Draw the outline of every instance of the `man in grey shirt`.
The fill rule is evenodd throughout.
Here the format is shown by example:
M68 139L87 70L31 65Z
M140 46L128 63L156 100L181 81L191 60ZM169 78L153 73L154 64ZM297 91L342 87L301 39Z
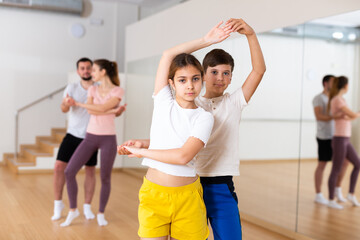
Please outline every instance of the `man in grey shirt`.
M322 204L328 204L328 200L322 195L321 191L321 187L323 175L324 170L327 162L331 161L332 157L332 147L331 143L334 131L334 124L333 117L328 113L327 108L328 103L329 99L329 94L333 81L335 77L332 75L325 75L322 81L323 87L323 92L314 97L313 102L314 111L317 122L317 132L316 137L318 145L318 163L317 167L315 171L315 187L316 193L315 202ZM341 172L338 178L335 191L335 195L340 202L346 202L346 199L342 196L340 184L344 176L346 169L348 161L344 161L344 164Z

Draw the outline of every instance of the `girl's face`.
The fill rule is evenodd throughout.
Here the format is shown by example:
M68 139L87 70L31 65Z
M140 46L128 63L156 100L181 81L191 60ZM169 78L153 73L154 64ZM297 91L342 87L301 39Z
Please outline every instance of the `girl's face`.
M105 71L104 69L100 70L100 68L97 64L93 64L92 71L91 75L93 80L94 81L96 82L101 80L105 75Z
M170 83L173 88L174 88L176 95L176 99L183 100L181 101L193 102L198 95L200 94L202 86L202 80L200 71L195 67L191 65L178 69L175 73L173 82L170 79Z
M349 92L348 91L348 86L350 85L346 84L344 87L345 93Z

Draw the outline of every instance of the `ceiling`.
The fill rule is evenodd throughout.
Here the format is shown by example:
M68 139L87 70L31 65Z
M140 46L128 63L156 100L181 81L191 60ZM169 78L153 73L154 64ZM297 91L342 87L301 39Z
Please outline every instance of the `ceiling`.
M351 12L339 15L329 17L318 19L309 22L312 23L321 24L338 26L351 27L360 27L360 10L352 12Z
M137 5L144 7L153 7L158 6L165 3L169 1L170 0L102 0L105 1L120 2L132 4Z

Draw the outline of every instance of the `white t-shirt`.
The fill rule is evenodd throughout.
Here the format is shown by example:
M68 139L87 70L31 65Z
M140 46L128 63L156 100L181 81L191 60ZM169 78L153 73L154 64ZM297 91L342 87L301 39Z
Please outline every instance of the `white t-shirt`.
M324 140L328 140L333 138L334 133L334 122L333 120L329 121L323 121L317 120L317 135L316 133L317 138ZM313 107L321 107L321 113L325 115L330 115L327 113L327 109L328 101L329 99L327 95L323 93L319 93L321 94L316 95L313 100Z
M213 116L200 107L195 109L185 109L179 106L172 94L169 85L167 85L153 97L154 101L154 106L151 129L150 136L150 144L149 149L174 149L182 147L189 137L196 137L206 144L210 136L214 121ZM190 177L196 176L196 172L194 168L194 159L190 161L187 165L179 165L163 163L146 157L141 164L171 175Z
M247 104L241 87L231 94L226 93L222 96L210 99L199 96L195 101L198 106L212 113L214 117L214 125L211 136L207 144L207 148L200 151L196 158L196 171L201 176L228 176L226 175L234 176L239 175L239 126L241 118L241 114L243 109Z
M87 126L89 121L90 116L85 108L80 107L76 106L71 106L67 116L68 118L68 124L67 133L79 138L85 138ZM72 83L68 84L64 92L64 98L65 98L67 94L74 99L74 100L78 102L85 103L87 102L87 90L83 88L80 82L81 81L74 83Z

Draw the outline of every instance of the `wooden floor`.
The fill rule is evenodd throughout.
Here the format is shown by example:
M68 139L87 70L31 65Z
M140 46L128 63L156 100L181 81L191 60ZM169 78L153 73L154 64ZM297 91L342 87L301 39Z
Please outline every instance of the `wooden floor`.
M95 220L88 221L84 219L83 215L76 219L71 227L61 228L59 225L65 218L54 222L50 220L52 213L53 203L52 180L52 174L13 175L6 167L0 165L0 239L9 240L41 240L46 239L76 240L91 239L112 240L117 239L126 240L138 239L137 234L138 223L137 220L137 208L138 202L137 197L144 173L144 170L134 170L132 169L114 172L112 178L112 190L109 202L106 211L106 217L110 224L105 227L99 227ZM287 238L254 225L243 221L243 235L245 240L289 240ZM79 196L78 200L80 209L82 212L83 192L82 186L84 175L80 173L78 177L79 189ZM99 183L96 187L95 197L92 206L93 212L97 210L100 185ZM68 201L65 193L64 198L65 205L68 206ZM67 207L64 216L67 212Z
M242 163L240 168L241 176L235 179L235 184L239 199L239 206L240 210L248 214L288 229L296 231L304 235L320 240L360 240L360 207L353 207L348 203L343 204L345 208L344 210L329 209L328 207L314 203L314 172L317 162L305 161L300 163L300 175L299 175L297 162L269 163ZM322 189L324 196L328 196L327 182L331 166L329 163L325 170ZM342 185L343 191L345 197L349 186L349 176L352 168L350 165ZM296 218L297 208L297 192L298 176L300 176L298 219ZM356 188L356 196L360 200L360 183Z

